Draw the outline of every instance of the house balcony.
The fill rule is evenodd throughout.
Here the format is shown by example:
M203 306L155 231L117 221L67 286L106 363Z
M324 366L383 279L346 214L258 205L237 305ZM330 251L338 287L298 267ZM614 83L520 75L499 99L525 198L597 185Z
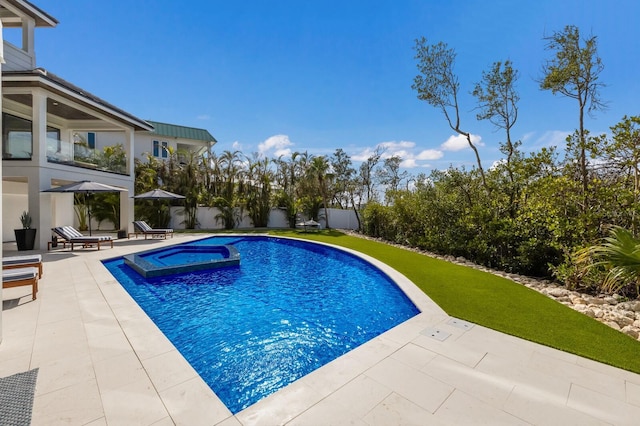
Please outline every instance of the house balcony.
M127 168L127 157L122 144L107 146L102 149L91 148L83 144L59 140L60 139L47 138L47 147L46 154L48 163L59 164L87 169L96 170L123 175L129 175Z

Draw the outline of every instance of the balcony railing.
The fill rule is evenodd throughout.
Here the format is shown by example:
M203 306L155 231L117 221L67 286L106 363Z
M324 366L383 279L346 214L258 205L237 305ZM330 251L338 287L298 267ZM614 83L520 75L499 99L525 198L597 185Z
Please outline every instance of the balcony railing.
M126 154L122 145L118 145L108 146L100 150L90 148L85 145L49 138L47 140L47 161L51 163L63 164L78 167L120 174L127 175L127 159Z

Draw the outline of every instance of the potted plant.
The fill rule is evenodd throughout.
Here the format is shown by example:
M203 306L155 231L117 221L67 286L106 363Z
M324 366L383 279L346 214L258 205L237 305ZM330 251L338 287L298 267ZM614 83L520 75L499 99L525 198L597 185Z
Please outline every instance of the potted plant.
M20 220L22 225L22 229L15 229L14 232L15 234L17 247L19 251L29 250L33 250L34 248L37 229L31 228L32 220L30 214L25 210L20 217Z

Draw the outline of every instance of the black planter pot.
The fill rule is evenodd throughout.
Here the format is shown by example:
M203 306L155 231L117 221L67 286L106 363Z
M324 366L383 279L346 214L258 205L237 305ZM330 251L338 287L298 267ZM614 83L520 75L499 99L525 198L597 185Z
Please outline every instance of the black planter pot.
M19 251L32 250L34 249L36 235L37 229L33 229L29 228L30 229L15 229L14 231L16 239L17 248Z

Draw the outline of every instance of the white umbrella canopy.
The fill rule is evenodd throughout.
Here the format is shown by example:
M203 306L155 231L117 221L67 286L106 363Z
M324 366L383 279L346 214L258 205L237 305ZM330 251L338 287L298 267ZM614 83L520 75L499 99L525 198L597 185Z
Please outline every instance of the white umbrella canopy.
M100 192L122 192L127 190L125 189L93 181L83 180L84 181L75 182L65 185L48 189L40 192L61 193L83 193L87 195ZM87 205L88 214L89 218L88 222L90 235L92 234L91 225L91 210Z

